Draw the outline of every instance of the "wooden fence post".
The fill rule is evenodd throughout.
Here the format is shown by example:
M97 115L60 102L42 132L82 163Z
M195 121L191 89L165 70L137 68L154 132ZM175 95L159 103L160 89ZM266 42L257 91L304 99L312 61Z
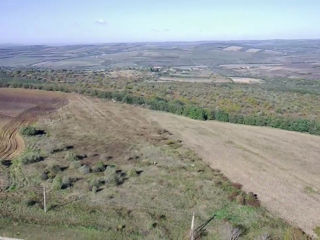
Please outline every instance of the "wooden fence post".
M46 188L47 187L43 186L43 198L44 210L45 214L47 212L46 197Z
M193 212L191 224L190 236L190 240L195 240L194 237L195 237L194 234L194 227L195 213Z

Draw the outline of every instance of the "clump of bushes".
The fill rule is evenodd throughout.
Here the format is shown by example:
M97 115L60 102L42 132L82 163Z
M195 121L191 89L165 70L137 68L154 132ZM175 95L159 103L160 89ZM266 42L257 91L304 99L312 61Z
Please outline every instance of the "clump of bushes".
M27 150L29 151L24 152L22 156L21 156L19 160L20 160L21 163L25 165L38 162L42 161L44 159L43 155L42 157L39 151Z
M57 175L54 179L52 185L53 183L53 189L57 190L66 189L70 187L72 187L73 183L75 180L67 176L63 176L63 177L59 175Z
M59 173L65 170L68 167L66 167L59 165L55 164L51 166L46 169L45 170L42 174L41 177L42 180L46 180L50 178L50 179L54 179L58 174Z
M95 193L100 189L100 187L106 183L105 179L101 178L94 178L90 180L89 183L89 191L91 191Z
M53 184L53 189L58 190L60 190L62 186L62 177L60 176L56 176L53 181L52 186Z
M45 133L45 132L46 131L37 129L33 126L25 126L27 127L22 127L20 131L21 134L25 136L30 136L41 135Z
M72 186L72 182L71 178L70 178L66 176L65 175L62 179L61 185L61 189L65 189L70 187Z
M105 171L104 173L105 177L106 184L114 185L118 186L124 183L127 178L127 174L121 170L118 170L114 167L108 167Z
M92 167L92 171L95 172L101 172L105 171L106 167L106 165L102 162L101 161L99 162L94 166Z
M128 176L131 177L135 177L140 175L143 171L144 170L138 170L134 168L130 169L128 172Z
M49 172L50 171L46 170L41 174L41 177L40 175L41 180L45 181L45 180L49 179L49 175L48 177Z

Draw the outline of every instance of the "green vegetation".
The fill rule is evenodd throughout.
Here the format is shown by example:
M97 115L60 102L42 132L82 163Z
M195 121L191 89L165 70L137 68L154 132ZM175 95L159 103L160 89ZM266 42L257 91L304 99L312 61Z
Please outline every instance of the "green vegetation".
M240 184L230 182L220 171L211 169L190 150L184 147L180 141L163 129L139 127L137 120L131 128L128 122L121 122L122 116L117 119L116 124L110 118L106 121L86 122L87 116L77 118L68 113L50 125L23 127L20 131L26 142L27 150L17 159L2 161L1 171L7 171L10 186L5 193L0 195L0 235L10 235L17 238L34 239L35 235L43 239L185 239L188 233L192 211L196 211L196 226L215 216L203 233L202 239L237 239L232 234L244 239L309 239L304 233L272 215L261 206L258 197L253 193L244 192ZM259 43L259 52L252 54L245 51L254 43L238 43L245 48L237 52L223 51L227 43L183 45L177 47L151 46L150 56L154 52L161 56L160 67L152 67L157 63L154 57L142 56L136 53L149 47L129 47L125 44L120 46L80 46L64 47L63 52L59 47L35 46L30 49L9 49L1 62L9 66L19 59L26 67L39 63L45 47L47 61L43 63L55 66L69 66L71 69L21 68L0 67L0 87L35 89L51 91L72 92L185 116L197 120L214 120L233 123L277 128L320 135L320 83L317 64L312 67L310 74L305 74L304 66L294 65L295 73L289 73L291 60L301 56L305 63L319 61L319 42L276 42ZM249 85L233 83L227 76L262 78L262 83ZM259 72L259 64L272 68L278 61L283 69L280 77L271 70L267 75ZM102 50L106 61L88 69L77 67L83 63L90 65L89 59L95 59ZM171 76L181 80L209 79L209 82L161 82L162 78ZM48 213L43 212L42 193L44 185L47 189ZM231 69L226 69L220 65L229 64L241 65ZM310 187L305 189L309 195L317 193ZM131 67L120 68L122 59ZM51 133L39 138L45 131L38 129L45 129ZM243 64L258 63L253 68ZM264 50L272 50L275 54L268 54ZM71 53L74 59L64 58ZM318 226L313 232L320 235ZM107 58L110 51L112 55L112 61ZM89 126L91 131L82 131ZM186 66L191 62L197 66ZM191 70L195 67L201 70ZM49 57L54 56L54 61Z
M314 231L320 240L320 227L316 227L314 230Z
M104 153L107 157L98 156L84 152L88 144L86 140L83 144L82 139L90 139L91 150L104 149L111 143L116 143L118 138L125 136L124 132L114 134L116 130L114 126L100 134L69 130L70 123L78 124L71 116L49 126L39 126L51 133L39 139L31 136L25 136L26 145L48 153L44 160L23 166L14 160L14 164L10 168L13 184L5 197L0 195L0 234L10 231L1 224L6 221L11 225L18 221L17 229L25 239L30 239L24 229L34 229L38 225L45 229L53 228L65 233L60 239L77 239L80 228L83 235L79 239L94 237L96 239L184 239L189 230L192 211L196 211L196 226L200 225L215 215L213 221L208 226L202 239L223 239L235 229L242 229L241 235L243 239L253 239L266 234L278 240L293 233L290 226L280 219L276 218L261 207L256 195L241 190L241 185L230 182L220 171L211 169L191 151L180 144L178 140L163 129L150 129L152 137L158 135L156 143L144 137L131 137L122 144L116 151L112 152L115 145ZM43 213L42 194L42 185L47 186L48 212ZM137 136L138 129L134 133L130 136ZM80 164L76 167L70 167L76 163ZM71 149L63 146L76 146ZM50 151L53 149L61 149L58 151ZM92 131L102 131L98 128ZM76 232L73 237L70 232ZM45 232L39 234L44 237ZM49 236L45 239L53 239Z
M26 165L27 164L35 163L43 160L44 159L42 155L41 156L40 151L36 151L31 149L27 149L19 158L19 160L22 164Z
M37 129L33 126L25 126L27 127L23 127L20 129L20 133L25 136L33 136L37 135L44 134L44 131L42 130Z
M304 132L320 135L320 111L319 107L320 95L316 93L294 91L290 88L283 87L275 90L278 82L268 79L264 85L254 85L202 83L151 83L147 81L130 82L130 80L121 80L114 82L104 77L104 72L81 72L74 73L70 70L58 71L29 70L17 72L13 72L2 70L0 74L0 87L14 87L33 88L53 91L74 92L125 103L144 106L154 110L164 111L200 120L215 120L232 123L279 128L292 131ZM70 82L66 81L62 83L51 79L65 79L72 75L76 78ZM35 129L27 127L24 131L34 134ZM84 75L85 80L76 80L80 73ZM96 80L103 77L103 83ZM276 87L271 89L270 85Z

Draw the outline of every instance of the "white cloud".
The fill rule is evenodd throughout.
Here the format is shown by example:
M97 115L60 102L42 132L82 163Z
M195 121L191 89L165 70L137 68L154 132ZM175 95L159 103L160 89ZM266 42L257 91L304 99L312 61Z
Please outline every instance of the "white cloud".
M107 21L101 18L99 20L98 18L95 22L96 24L105 25L107 24Z

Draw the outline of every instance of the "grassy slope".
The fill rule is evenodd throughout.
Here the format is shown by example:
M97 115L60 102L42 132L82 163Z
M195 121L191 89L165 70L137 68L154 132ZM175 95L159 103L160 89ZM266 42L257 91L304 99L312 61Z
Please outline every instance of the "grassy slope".
M37 126L46 130L48 134L43 136L26 137L27 147L33 151L39 150L46 159L41 162L22 166L17 158L9 170L11 171L12 189L5 195L0 198L1 207L0 234L31 239L57 239L91 239L184 239L188 233L192 211L196 211L196 225L202 223L216 213L216 219L208 225L206 239L222 239L230 235L231 230L235 228L243 229L243 239L251 239L269 233L274 239L296 236L304 238L300 233L281 220L271 216L264 208L249 206L259 204L239 190L239 185L233 184L218 171L213 170L206 165L191 151L182 145L178 139L153 122L146 121L141 109L126 105L107 103L80 96L72 96L69 105L47 120L40 121ZM111 169L121 170L126 178L122 184L116 184L112 181L102 184L97 194L89 191L89 183L93 180L107 180L115 173ZM93 167L101 160L107 166L107 170L103 172L84 174L79 172L75 162ZM49 190L48 196L49 210L45 215L41 209L41 191L40 184L46 184ZM56 189L58 177L71 177L74 181L71 188ZM58 171L46 181L39 179L45 168L50 170L55 165L59 165L63 170ZM79 155L88 155L81 160L71 161L65 158L71 151ZM34 206L26 206L31 199L35 202ZM66 145L72 145L73 149L66 150ZM143 171L139 176L135 170ZM39 231L40 225L45 231ZM247 203L243 205L245 198Z

